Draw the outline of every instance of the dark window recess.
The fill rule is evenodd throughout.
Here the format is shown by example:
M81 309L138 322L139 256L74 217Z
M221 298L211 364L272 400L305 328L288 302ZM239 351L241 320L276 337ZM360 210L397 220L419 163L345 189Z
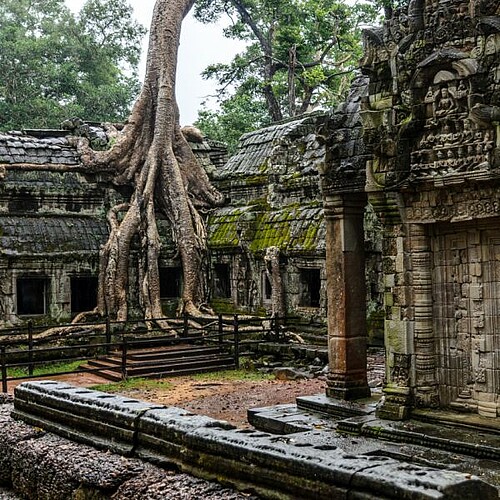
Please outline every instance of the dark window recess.
M181 293L181 268L177 267L171 267L169 268L161 268L159 272L160 276L160 298L176 298L180 297Z
M267 301L271 300L272 298L272 286L269 277L267 273L263 273L263 299Z
M307 307L320 307L320 290L321 286L320 271L319 269L302 269L300 272L300 282L301 286L300 293L300 306Z
M17 278L17 311L18 315L40 315L46 313L47 280L44 278Z
M230 270L229 265L225 264L215 264L214 269L214 296L220 298L231 298Z
M97 305L97 299L98 279L95 277L71 277L71 313L77 313L87 311L92 311Z
M37 212L39 208L39 202L37 198L34 194L23 188L17 193L14 193L10 196L8 204L8 208L10 212Z

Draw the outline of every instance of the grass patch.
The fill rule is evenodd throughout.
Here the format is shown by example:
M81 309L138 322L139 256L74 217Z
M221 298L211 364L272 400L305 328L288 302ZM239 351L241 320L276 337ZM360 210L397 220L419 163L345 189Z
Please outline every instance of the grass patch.
M241 369L239 370L228 370L196 374L191 376L194 380L209 381L215 381L219 380L224 381L260 381L271 380L275 378L274 375L263 373L255 370Z
M89 387L94 390L111 393L116 393L133 390L148 390L155 389L170 390L174 386L169 382L164 380L160 380L140 378L132 378L120 382L100 384Z
M33 376L48 375L55 375L59 373L66 372L73 372L79 370L82 365L87 362L84 360L79 360L71 362L52 363L44 365L39 366L35 366L33 372ZM7 373L8 377L26 377L28 374L28 367L14 367L12 368L8 368Z

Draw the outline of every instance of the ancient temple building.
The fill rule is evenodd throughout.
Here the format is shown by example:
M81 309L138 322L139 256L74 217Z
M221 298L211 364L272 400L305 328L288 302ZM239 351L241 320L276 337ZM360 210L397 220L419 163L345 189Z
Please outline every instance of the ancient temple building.
M380 28L366 31L362 71L369 79L361 104L364 145L367 154L365 191L382 224L385 322L385 339L388 361L385 401L379 411L380 417L404 418L412 408L448 407L492 417L500 415L500 3L495 0L412 0ZM337 200L328 199L332 218L346 222L363 201L357 185L347 196L333 189ZM340 175L349 181L354 176L348 171ZM351 334L355 346L363 343ZM353 363L351 372L355 373L359 365Z
M0 134L0 325L21 324L30 319L44 324L60 321L67 322L79 312L91 310L96 306L99 250L108 237L107 211L110 207L129 198L131 190L126 186L116 187L102 174L90 174L82 165L74 147L68 139L69 130L44 130ZM167 221L159 219L159 224L163 245L160 260L162 291L168 309L170 295L179 296L179 282L171 279L171 269L177 269L179 265ZM216 168L226 161L226 152L215 143L192 144L198 159L208 168ZM130 305L137 313L137 273L133 255L131 265Z
M311 320L316 316L318 328L325 325L326 303L324 260L325 256L323 211L317 166L325 159L325 147L317 139L316 132L320 124L328 119L328 115L318 115L271 127L245 136L238 152L229 162L220 147L208 141L190 143L198 158L226 196L226 206L209 214L208 221L210 256L209 270L213 305L220 311L261 313L272 310L270 274L265 258L266 248L277 247L283 286L283 314L291 311L300 312ZM32 131L0 135L0 165L3 171L0 186L0 308L2 320L8 324L29 318L42 321L70 319L76 313L94 308L96 300L99 249L108 237L106 215L110 206L128 198L129 190L125 187L117 188L105 176L88 173L82 166L75 150L68 139L69 130L55 131ZM182 286L182 273L175 246L171 240L167 221L159 220L162 243L160 269L165 314L174 314Z
M325 157L325 144L318 131L330 119L328 114L311 115L292 121L274 125L242 136L237 153L221 168L214 173L214 181L226 196L227 205L211 214L208 221L210 247L218 286L216 301L220 304L225 301L232 308L250 312L273 309L271 274L266 255L267 248L276 248L283 282L283 308L275 311L282 316L288 309L324 324L326 309L325 238L322 197L319 187L319 173ZM279 309L281 305L275 303L274 307Z

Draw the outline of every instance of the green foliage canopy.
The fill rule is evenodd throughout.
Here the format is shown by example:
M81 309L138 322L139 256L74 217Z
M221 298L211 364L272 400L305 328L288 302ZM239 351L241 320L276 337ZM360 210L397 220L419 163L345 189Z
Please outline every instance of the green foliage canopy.
M137 67L140 55L140 43L147 30L133 20L131 7L126 0L88 0L76 17L67 9L63 0L1 0L0 5L0 129L5 130L28 128L58 127L61 121L71 116L77 116L94 121L116 121L125 119L140 86L137 76Z
M232 90L236 88L240 94L244 92L259 97L265 104L269 117L274 121L290 116L301 114L313 107L331 107L343 98L350 82L351 74L361 56L360 25L373 23L378 11L374 4L360 3L349 5L341 0L198 0L195 6L195 16L203 22L213 22L225 13L233 20L224 33L228 38L248 41L248 45L245 51L239 54L228 64L214 64L205 69L205 77L218 80L220 100L230 99Z

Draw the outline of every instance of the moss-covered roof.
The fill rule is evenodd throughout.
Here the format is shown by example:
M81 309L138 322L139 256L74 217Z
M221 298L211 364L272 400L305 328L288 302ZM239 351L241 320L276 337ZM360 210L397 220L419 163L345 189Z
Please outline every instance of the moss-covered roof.
M253 253L259 253L271 246L277 246L286 254L310 252L325 252L325 226L323 218L323 208L314 204L285 207L278 211L254 211L251 207L241 208L223 208L210 215L208 226L209 230L209 247L215 249L228 249L243 246Z

